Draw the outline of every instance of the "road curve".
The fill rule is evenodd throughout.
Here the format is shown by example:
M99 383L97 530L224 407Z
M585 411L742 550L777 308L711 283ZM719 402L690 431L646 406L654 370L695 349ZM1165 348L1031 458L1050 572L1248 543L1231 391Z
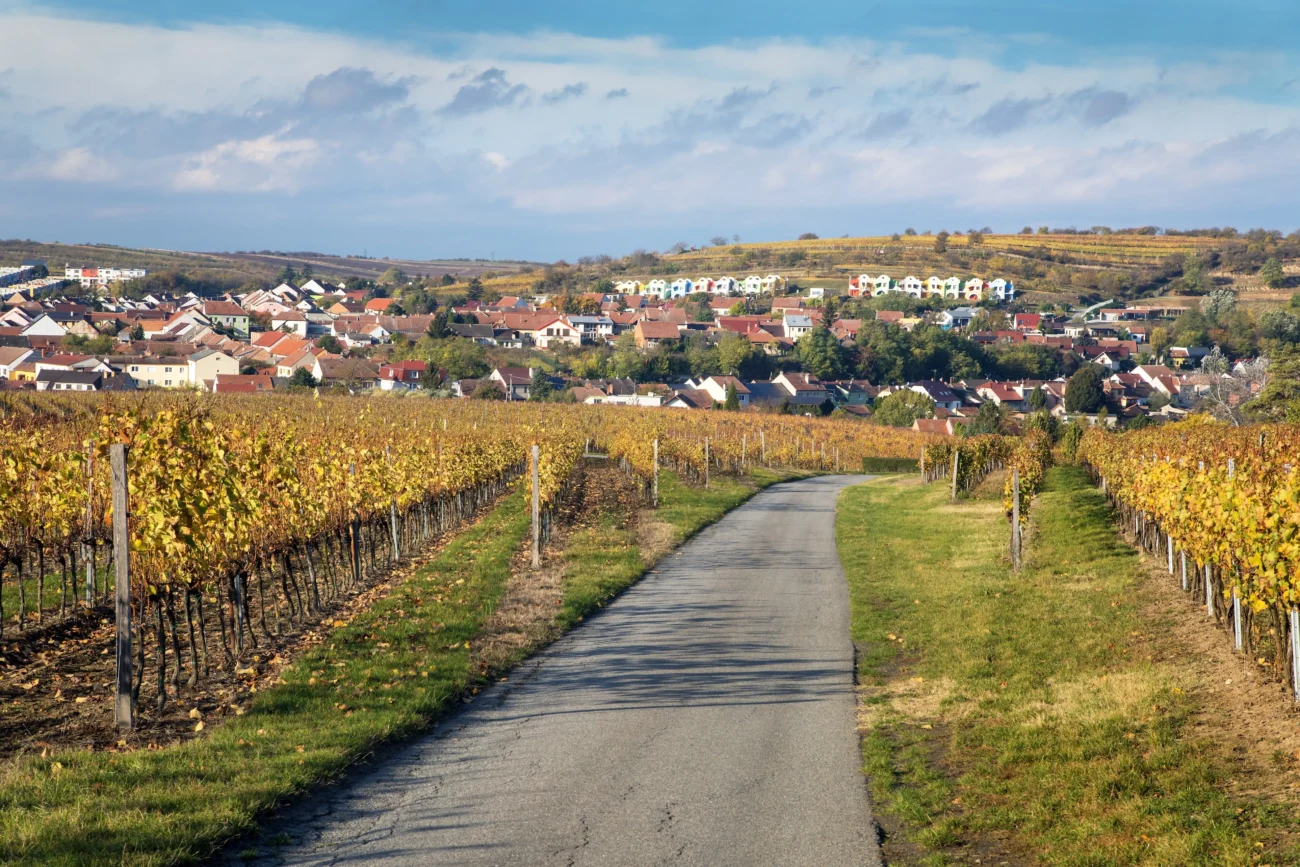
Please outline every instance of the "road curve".
M839 490L862 477L833 476L786 483L761 493L692 540L597 616L493 686L423 739L387 757L374 768L295 807L266 829L291 841L262 863L301 865L661 865L880 865L856 733L847 589L834 546L834 509Z

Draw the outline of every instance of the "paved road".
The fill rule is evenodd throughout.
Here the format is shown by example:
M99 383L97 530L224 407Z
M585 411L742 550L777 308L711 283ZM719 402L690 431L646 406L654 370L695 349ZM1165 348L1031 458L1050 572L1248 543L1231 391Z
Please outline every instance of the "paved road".
M839 490L861 478L827 477L780 485L762 493L690 542L604 611L491 689L424 739L384 761L371 771L291 811L268 830L294 839L272 860L293 865L701 865L880 865L880 858L857 748L847 592L834 546L834 506Z

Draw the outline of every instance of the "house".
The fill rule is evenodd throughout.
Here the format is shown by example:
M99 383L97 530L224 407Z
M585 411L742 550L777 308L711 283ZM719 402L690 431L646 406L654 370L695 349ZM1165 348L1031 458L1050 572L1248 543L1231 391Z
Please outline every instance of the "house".
M750 392L745 383L735 376L710 376L698 384L697 388L709 394L711 398L719 403L724 403L726 399L728 386L734 386L737 394L739 405L743 408L749 405Z
M1198 366L1203 358L1211 351L1205 347L1191 346L1193 347L1170 347L1168 351L1170 362L1178 369L1184 369Z
M62 338L68 334L68 329L59 323L52 314L44 313L32 320L22 331L22 336L41 336Z
M906 386L911 390L925 395L935 402L936 407L951 410L958 410L962 404L962 398L946 383L934 380L921 380Z
M308 329L308 321L304 315L295 310L288 311L272 314L271 319L272 330L296 334L303 337L307 337Z
M318 379L323 384L347 387L351 391L376 388L380 378L379 369L365 359L355 358L323 357L316 358L316 366L319 371Z
M937 324L945 330L962 329L969 327L976 313L975 309L968 307L960 307L941 311L936 318Z
M961 292L961 281L956 276L947 278L944 282L944 297L950 299L956 299L960 298Z
M1014 387L1006 383L990 382L976 389L977 395L987 401L991 401L996 404L1005 406L1013 412L1022 412L1028 410L1027 397Z
M792 340L797 340L813 329L813 322L809 316L800 314L786 314L784 321L784 326L785 336Z
M813 374L783 372L771 381L784 389L791 404L797 406L818 406L828 400L828 394L825 386Z
M893 324L897 325L901 323L904 317L904 313L900 311L877 310L876 313L876 320L888 324Z
M669 286L669 297L676 298L683 298L693 293L694 289L694 283L690 279L680 278L673 281Z
M808 291L808 299L824 299L828 290L824 287L810 287Z
M914 276L909 275L899 282L898 287L899 291L911 297L921 298L923 294L923 282Z
M504 390L507 400L527 400L529 396L534 370L530 368L515 367L495 368L488 377L488 381L496 383Z
M1172 370L1161 365L1139 365L1133 369L1132 373L1138 376L1154 389L1162 392L1171 398L1177 396L1180 390L1179 381Z
M700 409L707 409L712 407L714 403L712 396L707 391L696 389L681 389L674 392L673 396L662 405L669 408Z
M662 278L657 278L648 282L645 286L645 294L661 298L668 294L668 282Z
M1001 278L998 278L988 283L988 288L991 293L992 298L999 301L1009 301L1014 300L1015 291L1014 284Z
M643 288L643 284L639 281L633 280L621 281L615 283L614 288L615 292L622 294L640 294Z
M13 368L26 361L33 355L33 350L27 347L15 347L5 346L0 348L0 379L10 379Z
M504 329L509 330L521 342L530 342L542 349L546 349L558 344L580 345L582 341L582 333L571 325L562 317L552 312L503 313L502 322Z
M248 339L250 332L250 314L236 303L225 301L208 301L203 303L201 312L214 326L228 329L242 339Z
M893 290L893 280L887 275L883 274L878 276L871 281L871 289L870 294L874 297L882 296Z
M107 374L101 371L74 371L46 370L40 372L36 379L37 391L136 391L136 382L129 376L120 375L116 376Z
M447 325L454 336L472 340L480 345L489 346L497 346L497 330L491 325L462 324L456 323Z
M304 347L293 354L281 359L276 368L276 376L283 378L291 378L298 368L307 368L315 378L319 379L317 367L317 354L309 347Z
M912 430L921 433L954 436L961 425L966 423L964 419L953 417L946 418L916 419L912 426Z
M777 292L784 291L786 287L786 279L780 275L770 274L763 278L763 291L770 294L776 294Z
M1031 313L1016 313L1013 319L1013 328L1019 331L1035 331L1040 330L1042 318L1041 314Z
M397 298L373 298L365 302L364 307L364 312L370 314L383 314L388 313L390 308L398 304Z
M614 321L608 316L570 315L566 317L568 324L579 331L582 340L589 342L600 342L614 335Z
M269 392L275 388L276 379L270 376L261 375L219 374L213 379L212 388L213 393L248 393Z
M380 373L379 388L384 391L419 388L428 374L428 366L426 362L421 360L407 360L380 365Z
M975 277L967 281L964 286L964 291L966 299L976 301L983 300L985 291L985 283L981 278Z
M925 293L926 297L936 297L943 298L945 291L945 285L943 280L936 276L930 276L926 282L925 289Z
M641 349L657 347L663 340L676 340L680 338L680 332L677 324L672 322L643 320L637 323L633 331L636 345Z
M740 290L740 285L735 279L729 276L724 276L713 281L712 292L714 294L728 296L738 294Z
M207 388L215 379L218 374L232 375L239 373L239 363L231 356L223 352L205 349L191 355L187 360L189 383L195 386Z
M693 283L695 292L702 292L712 294L715 292L716 281L710 278L697 278Z
M190 369L186 359L149 356L115 356L108 359L121 373L129 375L140 387L157 388L177 388L191 386Z

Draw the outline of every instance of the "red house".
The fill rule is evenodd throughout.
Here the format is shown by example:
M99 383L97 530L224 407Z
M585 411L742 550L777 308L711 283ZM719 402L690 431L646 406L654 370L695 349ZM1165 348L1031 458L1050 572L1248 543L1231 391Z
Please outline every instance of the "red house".
M407 360L381 365L380 370L380 389L385 390L391 390L395 388L419 388L428 373L428 367L426 362L419 360Z

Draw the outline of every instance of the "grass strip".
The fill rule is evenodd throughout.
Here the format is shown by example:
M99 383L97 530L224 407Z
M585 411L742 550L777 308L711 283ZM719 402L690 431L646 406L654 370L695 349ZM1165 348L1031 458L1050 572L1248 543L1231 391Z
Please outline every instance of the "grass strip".
M1025 570L1014 575L1003 560L1009 531L997 500L949 505L944 486L919 487L914 480L879 480L844 491L837 514L838 547L850 586L853 637L860 650L864 766L878 807L901 829L903 840L886 841L896 860L936 865L963 862L1002 845L1010 858L1049 865L1230 865L1295 863L1295 854L1275 851L1275 842L1296 820L1263 800L1238 802L1225 793L1230 768L1223 751L1191 730L1192 701L1180 688L1175 661L1153 662L1151 626L1138 618L1139 565L1134 551L1116 538L1102 497L1076 468L1054 468L1035 506L1036 535Z

